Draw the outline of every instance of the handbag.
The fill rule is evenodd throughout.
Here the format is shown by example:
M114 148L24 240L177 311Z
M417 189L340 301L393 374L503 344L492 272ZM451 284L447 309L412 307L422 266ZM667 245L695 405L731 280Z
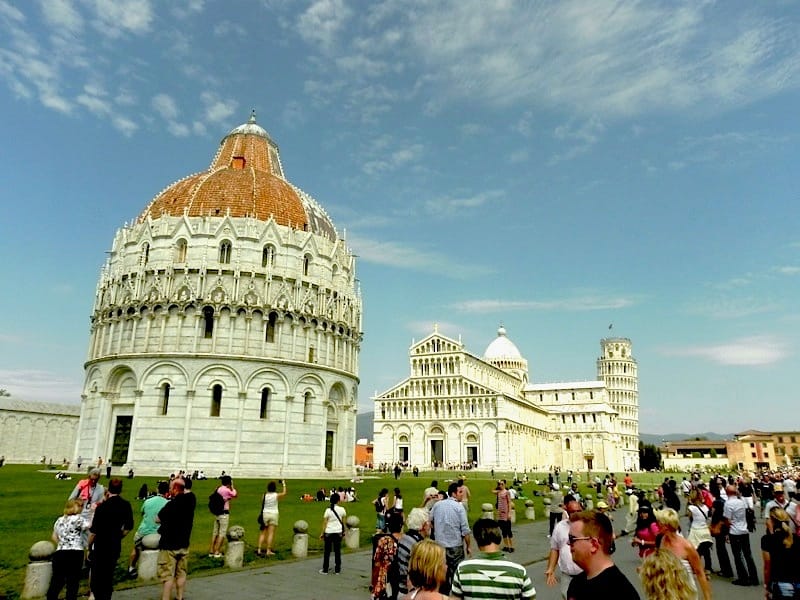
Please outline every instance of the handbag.
M724 536L729 534L730 529L730 525L727 519L724 518L716 522L712 522L709 527L709 530L712 536Z
M262 529L265 525L265 524L263 516L263 512L265 504L265 496L266 495L262 496L262 505L261 509L258 514L257 521L257 522Z

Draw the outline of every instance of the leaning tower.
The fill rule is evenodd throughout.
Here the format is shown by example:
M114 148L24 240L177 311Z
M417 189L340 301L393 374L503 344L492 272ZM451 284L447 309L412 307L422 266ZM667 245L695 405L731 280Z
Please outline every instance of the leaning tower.
M610 405L618 412L619 431L621 435L622 464L625 470L635 470L639 469L638 392L638 369L636 360L632 357L632 344L629 338L606 338L601 340L601 355L597 362L598 379L604 381L607 387Z

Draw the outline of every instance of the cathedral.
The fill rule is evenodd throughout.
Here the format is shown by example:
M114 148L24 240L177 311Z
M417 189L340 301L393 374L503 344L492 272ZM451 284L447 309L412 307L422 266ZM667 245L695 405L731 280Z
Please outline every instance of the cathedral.
M170 184L147 205L135 221L118 229L98 282L91 319L90 342L74 456L110 458L115 466L147 474L163 474L182 469L250 476L316 476L352 473L357 402L358 360L362 337L362 299L355 273L356 259L319 203L286 178L278 146L252 115L248 122L232 130L222 140L208 168Z
M602 338L596 380L552 383L537 383L529 380L528 363L502 327L480 358L468 352L462 342L442 335L435 326L433 332L421 341L412 343L409 351L410 375L384 393L374 397L374 463L457 466L469 464L484 470L547 471L557 467L562 470L620 472L638 469L638 369L629 338Z

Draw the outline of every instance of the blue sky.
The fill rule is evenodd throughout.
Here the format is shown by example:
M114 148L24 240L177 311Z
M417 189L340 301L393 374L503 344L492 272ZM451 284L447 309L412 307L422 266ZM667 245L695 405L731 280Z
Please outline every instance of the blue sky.
M53 0L0 2L0 108L4 141L0 155L0 251L5 269L0 295L0 385L20 399L78 403L95 285L116 228L133 219L167 184L208 167L221 137L256 109L259 122L279 144L287 177L320 201L357 255L364 305L360 406L407 375L409 343L430 333L434 322L480 356L502 322L529 363L534 382L595 379L600 338L610 334L632 338L640 370L640 430L651 433L797 428L800 270L800 229L797 192L800 70L800 6L790 2L444 2L248 1Z

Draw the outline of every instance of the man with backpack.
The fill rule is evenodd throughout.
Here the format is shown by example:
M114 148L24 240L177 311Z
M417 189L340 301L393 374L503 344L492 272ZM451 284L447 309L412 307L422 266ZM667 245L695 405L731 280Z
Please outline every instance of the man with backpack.
M238 493L233 484L232 479L228 474L220 476L221 484L209 497L209 509L215 516L211 545L209 552L209 557L218 558L222 558L221 547L228 528L230 516L230 501L237 497Z

